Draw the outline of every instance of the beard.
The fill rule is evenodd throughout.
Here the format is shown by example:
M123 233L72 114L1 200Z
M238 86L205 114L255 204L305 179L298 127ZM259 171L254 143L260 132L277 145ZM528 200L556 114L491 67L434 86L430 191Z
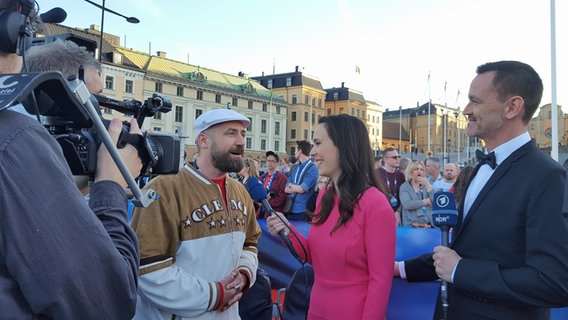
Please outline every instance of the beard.
M244 162L242 156L244 153L244 147L234 147L226 151L219 150L216 143L212 143L211 152L212 165L220 171L228 173L233 172L237 172L241 171L244 166ZM237 153L241 155L241 158L232 158L231 154Z

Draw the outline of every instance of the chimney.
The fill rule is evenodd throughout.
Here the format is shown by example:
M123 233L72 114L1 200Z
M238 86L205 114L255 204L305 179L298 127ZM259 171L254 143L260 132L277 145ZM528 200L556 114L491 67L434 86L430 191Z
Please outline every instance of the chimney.
M341 83L341 88L344 88L344 82Z
M157 51L156 53L158 57L165 58L166 58L167 52L163 51Z
M299 66L295 66L295 72L299 72Z

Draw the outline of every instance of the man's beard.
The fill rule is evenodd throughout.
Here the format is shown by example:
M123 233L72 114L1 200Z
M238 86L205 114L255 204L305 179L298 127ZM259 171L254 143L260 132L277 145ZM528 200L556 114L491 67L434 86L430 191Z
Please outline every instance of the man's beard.
M242 158L232 158L231 155L233 153L238 153L242 156L244 153L244 147L234 147L225 152L218 149L216 143L214 142L211 148L211 153L212 165L220 171L229 173L232 172L237 172L241 171L244 166L244 162Z

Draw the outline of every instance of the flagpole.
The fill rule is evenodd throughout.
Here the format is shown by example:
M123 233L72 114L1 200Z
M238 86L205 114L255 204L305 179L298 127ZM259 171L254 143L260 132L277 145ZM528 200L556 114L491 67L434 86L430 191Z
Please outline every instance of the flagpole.
M401 140L402 132L402 106L399 106L399 149L398 151L400 155L402 152L402 144Z
M551 76L552 88L551 97L552 101L551 106L552 134L551 157L556 161L558 161L558 116L556 82L557 82L556 75L556 48L555 25L555 0L550 0L551 32Z
M431 114L430 116L431 110L429 109L431 109L430 84L430 72L428 75L428 145L427 152L430 152L431 148L431 118L430 120Z

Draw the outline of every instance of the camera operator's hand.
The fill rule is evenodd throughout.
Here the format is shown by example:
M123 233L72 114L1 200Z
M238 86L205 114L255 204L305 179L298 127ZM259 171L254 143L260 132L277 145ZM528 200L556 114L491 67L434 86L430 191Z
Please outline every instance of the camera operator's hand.
M125 187L127 184L125 180L104 144L102 144L98 150L97 159L97 167L95 175L95 182L105 180L111 180L116 182ZM138 152L134 146L127 144L124 148L118 149L118 152L134 178L138 176L142 167L142 162L138 155ZM108 131L114 145L116 145L122 130L122 123L120 119L114 118L109 125ZM130 132L132 134L141 134L141 131L135 119L131 119Z

